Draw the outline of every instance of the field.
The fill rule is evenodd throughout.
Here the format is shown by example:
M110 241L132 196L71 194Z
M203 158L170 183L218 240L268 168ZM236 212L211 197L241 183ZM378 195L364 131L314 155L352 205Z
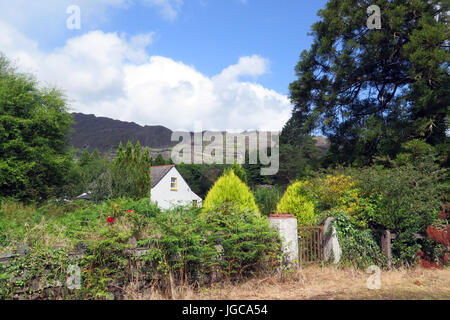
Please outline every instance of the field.
M406 269L389 271L383 271L381 277L382 286L380 290L367 290L366 283L369 275L360 270L350 269L337 269L333 267L325 267L311 266L299 270L288 277L271 277L259 279L253 279L238 285L226 284L219 284L213 287L196 291L187 288L179 291L174 295L174 299L199 300L446 300L450 299L450 272L448 268L441 270L418 268L411 270ZM141 292L136 292L130 287L126 297L133 299L143 299L148 300L165 298L152 290Z

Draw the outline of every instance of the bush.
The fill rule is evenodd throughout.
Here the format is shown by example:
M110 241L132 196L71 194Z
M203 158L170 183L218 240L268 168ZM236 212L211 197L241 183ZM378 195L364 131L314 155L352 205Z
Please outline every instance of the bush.
M351 219L353 223L357 224L361 227L367 227L367 223L364 218L375 210L375 206L371 203L370 199L365 198L357 186L358 181L350 176L342 174L327 174L325 175L310 179L305 182L304 188L310 193L316 204L316 213L320 214L331 210L335 210L345 212Z
M257 187L255 191L255 200L260 210L263 215L267 216L271 214L275 214L276 212L277 205L280 200L282 195L281 190L277 187Z
M316 222L316 218L314 210L315 208L315 204L311 199L312 195L306 190L305 186L305 182L298 181L289 186L282 198L277 206L278 213L284 213L293 214L297 218L299 226L305 226L312 225Z
M246 184L237 177L233 170L224 173L224 175L218 179L207 195L203 205L203 212L223 207L226 203L236 205L241 211L248 210L259 215L260 215L259 209L255 202L254 196Z
M0 299L8 299L17 294L24 298L34 297L38 294L52 294L54 299L122 299L128 285L135 285L159 288L173 298L172 288L177 285L202 285L226 279L233 281L272 271L279 265L280 243L276 232L271 229L266 218L255 215L253 211L241 210L238 206L226 205L203 214L200 208L180 207L161 212L149 199L137 200L121 198L98 204L82 201L67 202L51 201L40 207L21 204L13 201L3 201L0 209L0 251L14 251L18 244L26 243L30 248L29 255L11 261L9 265L0 265ZM65 285L68 267L74 263L81 268L82 289L74 292L68 291ZM37 276L62 283L61 289L50 288L43 293L32 288ZM9 280L27 274L14 283ZM129 250L135 246L145 249L138 251ZM77 257L81 247L84 251L82 258ZM77 251L76 257L69 252Z
M342 168L337 171L351 176L357 182L356 186L360 191L363 198L373 209L363 211L360 217L370 229L388 229L392 232L398 234L397 238L393 240L392 253L398 265L406 264L411 265L416 262L416 253L422 246L426 245L424 241L414 238L417 233L425 234L427 227L435 222L439 217L438 212L441 204L445 203L448 192L448 188L445 183L447 171L435 163L432 157L422 157L420 162L405 162L400 165L394 160L385 159L383 164L359 169L351 168Z
M281 251L281 244L278 237L278 233L270 228L267 218L254 215L254 211L242 210L237 206L229 205L224 205L223 207L208 211L208 214L203 216L203 221L206 234L206 238L209 244L214 246L218 251L216 270L228 279L240 279L262 273L270 273L275 269L274 266L278 264Z
M333 225L335 226L340 246L342 250L341 265L346 265L355 266L359 268L364 269L372 265L383 267L387 266L387 260L381 251L380 247L377 242L375 236L371 230L362 230L352 223L351 219L345 212L339 211L330 211L329 215L333 216Z

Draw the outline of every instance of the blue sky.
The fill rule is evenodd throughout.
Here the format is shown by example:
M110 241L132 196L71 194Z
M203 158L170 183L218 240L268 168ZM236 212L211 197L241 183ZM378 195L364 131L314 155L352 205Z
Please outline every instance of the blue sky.
M318 20L317 11L325 6L326 0L309 1L289 0L280 1L270 0L93 0L44 0L37 3L19 0L12 4L2 0L0 7L0 32L9 35L0 44L0 48L22 68L35 74L39 79L63 89L71 100L73 110L144 124L161 124L172 128L179 127L190 128L195 121L201 121L204 129L264 129L279 130L289 117L291 106L287 100L289 83L295 80L294 69L301 51L310 47L313 38L307 35L312 24ZM66 26L68 15L65 11L70 4L79 5L81 12L81 30L68 30ZM253 121L241 121L252 117Z

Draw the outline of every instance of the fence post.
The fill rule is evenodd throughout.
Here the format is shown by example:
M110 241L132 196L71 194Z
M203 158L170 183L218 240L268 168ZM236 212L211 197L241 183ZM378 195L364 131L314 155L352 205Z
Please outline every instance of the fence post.
M324 261L328 261L331 257L332 253L334 258L333 264L337 264L340 262L342 251L338 239L336 229L332 224L333 218L329 217L325 220L323 229L324 239ZM332 227L331 233L328 232L331 225Z
M386 255L388 262L388 267L391 268L392 261L391 242L392 236L390 231L388 230L384 230L382 233L381 242L381 246L382 252Z
M285 259L286 264L291 265L298 265L299 259L297 220L294 215L269 215L269 225L273 227L279 233L282 243L282 248Z

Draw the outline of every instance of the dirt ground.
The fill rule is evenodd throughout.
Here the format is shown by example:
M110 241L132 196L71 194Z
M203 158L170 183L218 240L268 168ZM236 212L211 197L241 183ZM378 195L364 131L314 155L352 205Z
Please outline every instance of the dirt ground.
M253 279L239 285L219 284L212 287L198 290L184 289L174 293L173 299L201 300L205 299L210 300L450 300L450 269L439 270L418 268L413 270L381 271L381 290L368 290L367 285L367 280L371 275L360 270L348 269L338 269L331 267L310 266L299 270L288 276L281 277L277 276L259 279ZM152 291L135 293L130 292L127 298L151 300L165 298Z

